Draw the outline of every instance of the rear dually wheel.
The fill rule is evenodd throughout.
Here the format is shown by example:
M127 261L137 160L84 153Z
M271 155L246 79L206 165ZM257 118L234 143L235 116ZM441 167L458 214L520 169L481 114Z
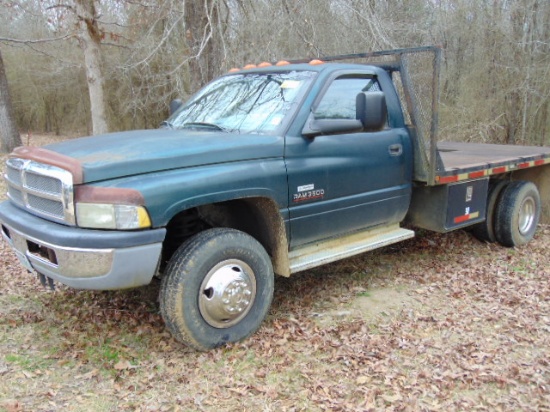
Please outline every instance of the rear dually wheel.
M501 193L504 188L509 182L505 180L498 180L494 182L491 182L487 198L486 215L486 219L485 221L472 226L471 232L477 239L491 243L496 242L496 237L494 228L495 220L495 213Z
M527 243L533 238L540 218L541 208L540 196L536 185L531 182L523 181L511 181L503 190L495 211L495 235L498 242L504 246L509 247L521 246Z

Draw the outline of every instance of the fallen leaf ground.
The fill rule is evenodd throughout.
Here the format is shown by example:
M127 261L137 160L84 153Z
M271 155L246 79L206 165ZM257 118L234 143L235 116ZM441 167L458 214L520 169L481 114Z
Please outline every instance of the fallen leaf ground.
M195 352L174 341L165 329L158 312L158 283L131 291L103 292L77 291L63 287L52 293L42 288L36 279L21 269L6 244L0 243L0 411L326 411L424 411L550 411L550 226L541 226L534 241L527 247L513 250L482 243L463 231L442 235L419 231L416 239L277 281L272 311L260 330L247 341L204 353Z

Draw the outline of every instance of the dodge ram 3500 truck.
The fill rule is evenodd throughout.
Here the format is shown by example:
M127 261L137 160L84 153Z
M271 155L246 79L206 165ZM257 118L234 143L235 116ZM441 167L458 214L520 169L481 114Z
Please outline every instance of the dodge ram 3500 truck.
M3 237L14 250L23 266L46 282L60 282L75 288L100 290L130 288L149 284L155 275L161 276L160 309L168 329L179 340L201 351L243 339L255 331L267 314L273 296L274 274L285 276L413 237L415 232L401 225L446 232L471 226L477 238L511 247L526 244L533 236L541 215L548 220L550 148L443 142L437 142L437 110L440 49L432 47L328 57L324 61L265 63L233 71L210 82L187 102L178 106L158 130L131 131L71 140L42 147L19 147L8 157L5 174L9 199L0 204L0 220ZM431 107L426 107L415 93L409 58L419 53L432 55ZM420 125L425 110L431 111L430 125Z

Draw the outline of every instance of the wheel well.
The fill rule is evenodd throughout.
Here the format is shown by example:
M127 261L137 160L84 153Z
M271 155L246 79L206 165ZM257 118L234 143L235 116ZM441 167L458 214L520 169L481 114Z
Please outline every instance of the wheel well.
M208 228L223 227L237 229L250 235L260 242L270 256L275 273L284 276L289 276L288 247L285 226L276 203L266 198L246 198L204 205L183 211L173 217L166 227L167 233L163 246L161 273L179 246L192 236Z
M513 180L524 180L533 182L538 188L541 199L542 212L541 217L541 223L550 224L550 164L545 165L521 170L514 171L511 176Z
M162 249L162 256L160 268L160 272L163 273L169 260L182 243L194 235L202 231L211 227L200 217L197 208L193 208L180 212L171 219L166 227L167 231Z

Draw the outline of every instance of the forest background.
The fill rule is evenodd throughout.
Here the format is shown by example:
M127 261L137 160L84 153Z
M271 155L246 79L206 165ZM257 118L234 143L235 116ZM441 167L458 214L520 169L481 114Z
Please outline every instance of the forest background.
M34 278L26 275L4 241L0 248L0 411L106 411L255 410L324 410L535 411L550 410L550 339L549 226L542 226L529 248L510 249L475 241L463 230L444 235L421 231L410 241L277 281L274 304L261 330L245 342L204 354L182 347L166 331L157 307L158 285L130 291L103 292L62 289L62 293L45 293ZM75 136L114 130L156 127L168 114L168 104L174 98L185 99L215 75L251 63L434 44L443 46L440 127L444 138L482 142L550 145L550 2L546 0L125 0L0 0L0 50L7 73L16 121L25 143L39 144Z
M343 54L435 44L443 47L440 118L441 133L455 140L498 143L541 145L550 145L550 2L543 0L324 0L0 0L0 45L9 84L16 122L23 136L43 132L76 136L128 129L155 128L168 114L169 102L175 98L186 99L209 80L233 67L264 61Z

